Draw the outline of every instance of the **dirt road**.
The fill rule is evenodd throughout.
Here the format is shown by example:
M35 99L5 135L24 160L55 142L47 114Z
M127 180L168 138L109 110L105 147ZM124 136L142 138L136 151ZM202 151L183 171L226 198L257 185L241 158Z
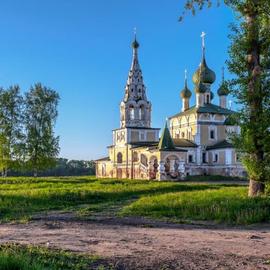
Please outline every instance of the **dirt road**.
M83 221L51 218L32 221L27 224L6 224L0 225L0 242L14 242L26 244L49 245L49 246L79 252L95 254L99 255L119 269L197 269L232 269L245 270L270 269L270 226L262 226L255 228L238 228L186 225L176 225L157 222L150 222L140 219L118 219Z

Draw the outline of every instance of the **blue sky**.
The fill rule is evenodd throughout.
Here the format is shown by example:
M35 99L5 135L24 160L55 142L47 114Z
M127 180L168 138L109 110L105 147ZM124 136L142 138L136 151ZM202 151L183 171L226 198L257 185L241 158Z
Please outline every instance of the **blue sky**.
M58 91L61 97L56 132L61 138L61 156L73 159L93 159L107 155L107 146L111 144L111 130L119 127L119 103L123 97L125 84L130 66L132 53L130 45L133 39L133 28L137 28L140 45L139 57L147 89L147 95L153 106L153 127L162 127L166 117L178 113L181 108L179 93L183 86L185 67L189 72L189 87L193 89L191 78L200 61L201 55L201 44L200 35L203 30L207 33L206 43L207 63L217 73L217 81L213 87L215 92L221 79L221 69L227 58L229 25L233 20L233 15L230 9L223 6L198 13L195 17L189 14L181 24L177 20L183 9L184 0L48 0L44 1L28 0L2 0L0 4L0 85L4 87L14 84L19 84L24 92L35 82L40 82Z

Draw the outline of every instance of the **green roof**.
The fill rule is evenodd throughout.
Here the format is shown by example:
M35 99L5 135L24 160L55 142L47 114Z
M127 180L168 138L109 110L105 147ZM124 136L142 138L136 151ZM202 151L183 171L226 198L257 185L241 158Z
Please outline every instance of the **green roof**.
M206 150L222 149L225 148L234 148L234 146L226 140L222 140L224 141L221 141L213 145L207 147Z
M169 130L167 126L167 121L166 123L162 133L158 146L158 149L161 150L171 150L175 149L175 146L173 141Z
M222 107L212 104L206 104L197 108L196 106L189 107L191 108L183 112L181 112L169 118L171 119L175 117L182 116L182 115L186 115L194 113L210 113L215 114L230 115L236 112L233 111Z

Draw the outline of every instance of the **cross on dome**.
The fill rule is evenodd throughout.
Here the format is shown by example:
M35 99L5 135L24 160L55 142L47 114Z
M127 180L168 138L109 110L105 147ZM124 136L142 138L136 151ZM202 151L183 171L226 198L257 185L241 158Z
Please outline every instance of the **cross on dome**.
M202 48L205 49L205 41L206 33L204 32L203 31L201 35L202 41Z

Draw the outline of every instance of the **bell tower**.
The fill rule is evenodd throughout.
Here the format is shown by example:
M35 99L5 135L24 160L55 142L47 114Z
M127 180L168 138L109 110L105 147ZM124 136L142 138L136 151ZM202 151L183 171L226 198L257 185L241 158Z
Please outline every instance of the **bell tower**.
M146 93L146 88L144 84L143 78L142 71L140 67L138 56L139 43L137 42L136 33L135 35L135 39L132 45L133 53L133 57L131 67L128 76L127 83L125 89L125 93L124 98L120 105L120 127L123 128L134 127L147 128L151 128L151 103L147 100Z

